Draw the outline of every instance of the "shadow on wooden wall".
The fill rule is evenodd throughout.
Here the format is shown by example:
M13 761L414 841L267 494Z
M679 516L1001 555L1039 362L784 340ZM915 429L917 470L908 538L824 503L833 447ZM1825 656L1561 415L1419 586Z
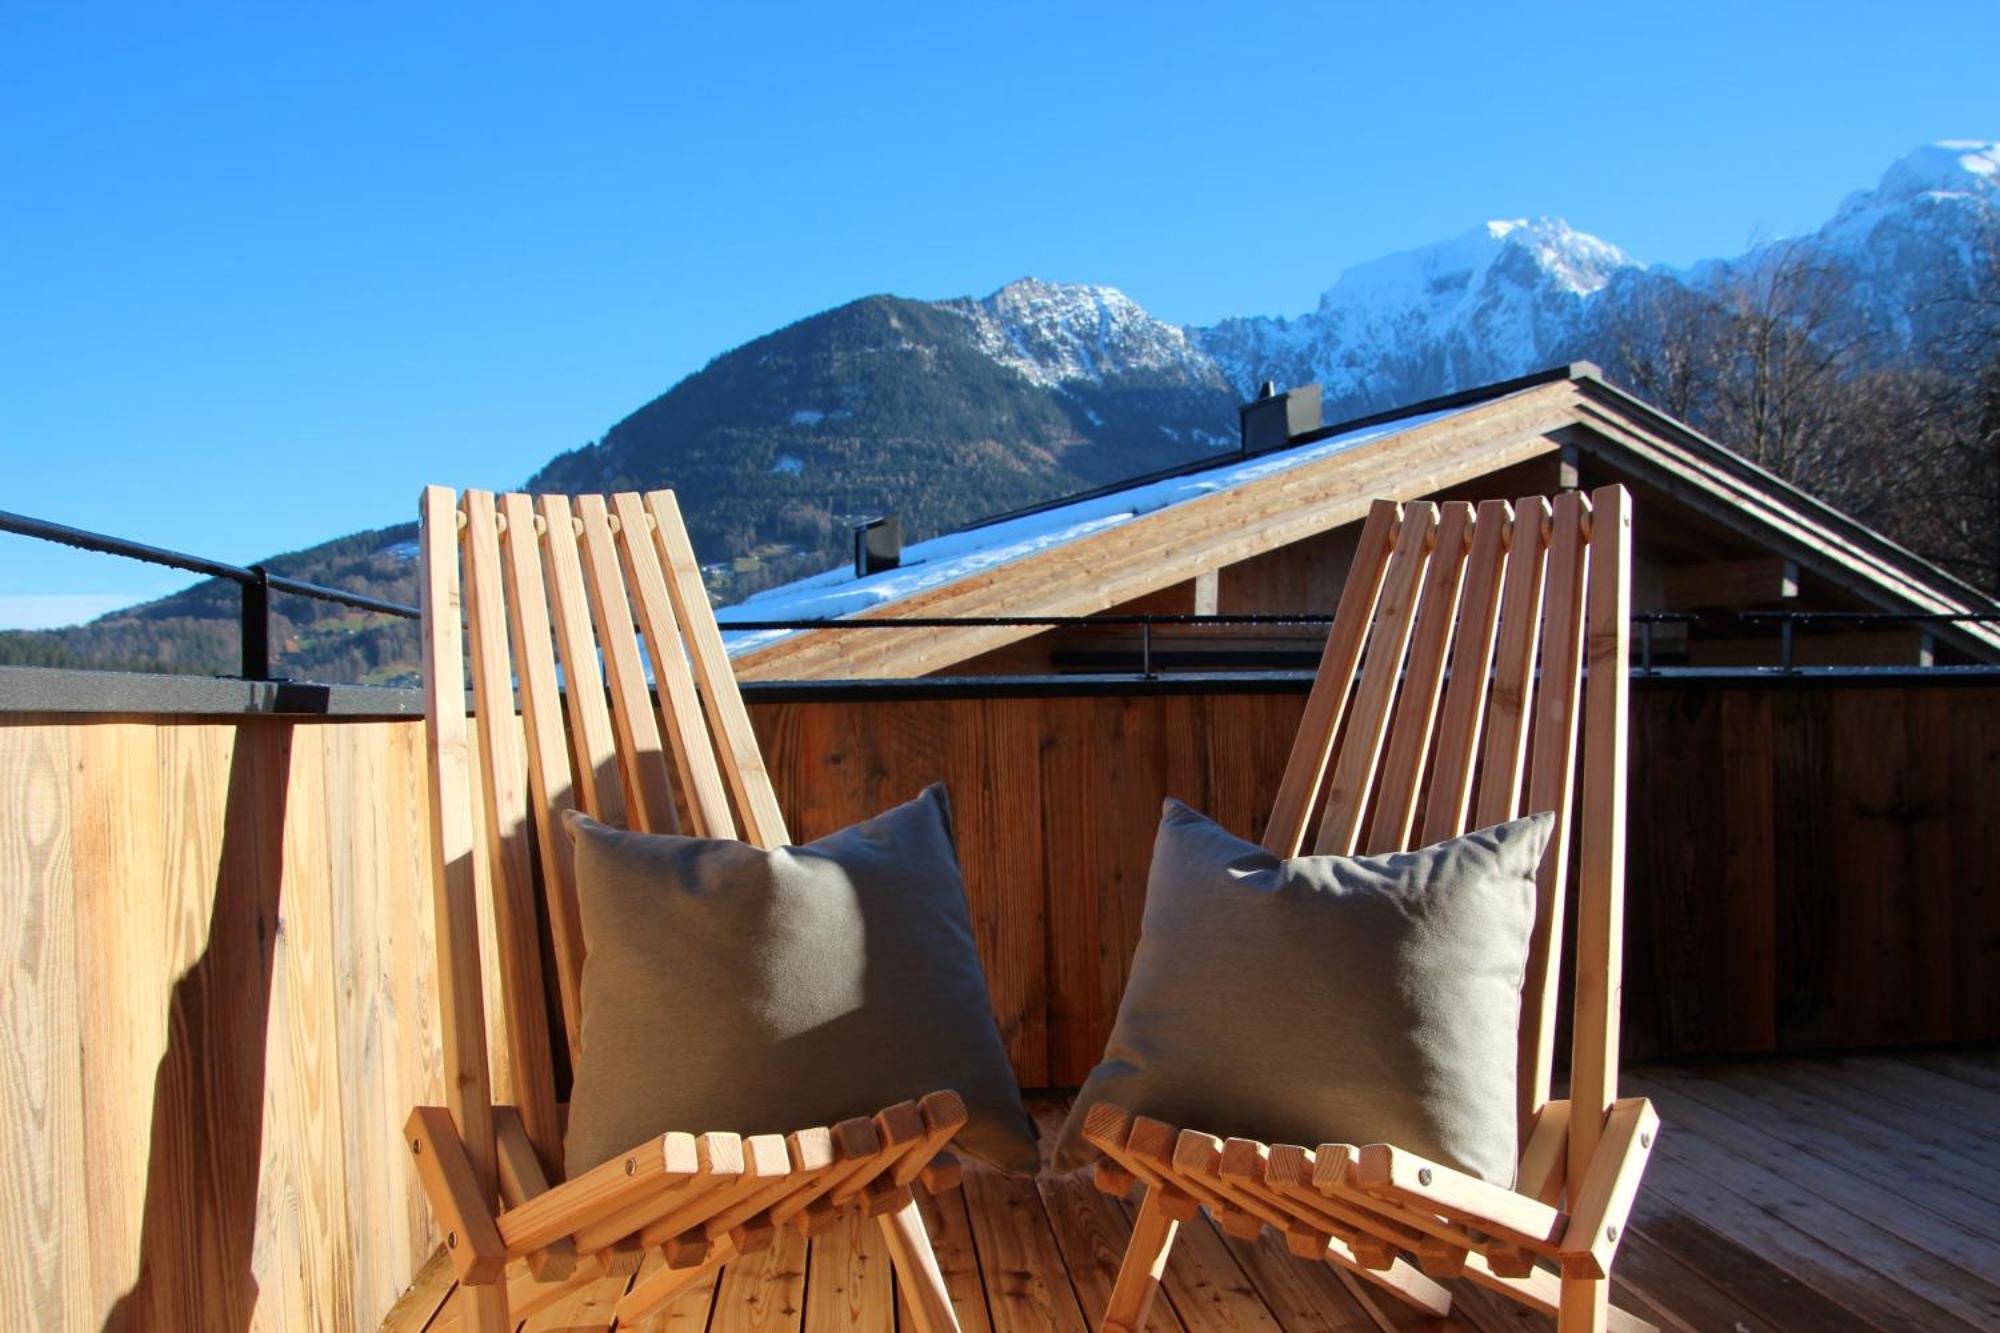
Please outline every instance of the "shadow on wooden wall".
M166 1047L155 1080L138 1278L106 1315L106 1333L176 1328L249 1329L259 1294L252 1268L257 1223L265 1098L265 1064L280 902L288 782L272 780L289 772L293 729L289 724L244 728L232 755L216 884L203 953L174 985L169 1004Z

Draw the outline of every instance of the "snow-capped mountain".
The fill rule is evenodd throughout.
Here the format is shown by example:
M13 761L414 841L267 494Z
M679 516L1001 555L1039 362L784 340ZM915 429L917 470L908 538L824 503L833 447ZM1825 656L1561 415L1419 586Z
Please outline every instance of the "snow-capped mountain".
M1708 260L1677 276L1696 290L1715 293L1752 279L1757 270L1790 255L1824 273L1846 333L1867 339L1872 361L1895 363L1949 329L1977 289L2000 241L2000 142L1945 141L1917 149L1887 168L1876 187L1848 195L1828 222L1812 235L1759 245L1740 258Z
M1213 359L1204 354L1184 328L1154 318L1129 297L1112 287L1053 283L1025 277L978 301L968 298L942 303L970 320L976 345L994 360L1044 388L1124 376L1161 376L1166 380L1227 388Z
M1617 247L1553 218L1489 222L1453 239L1350 268L1321 297L1316 310L1294 318L1249 317L1233 319L1194 335L1243 398L1266 378L1289 384L1319 382L1324 388L1328 410L1340 416L1348 405L1414 401L1441 391L1437 386L1482 384L1565 359L1589 299L1604 289L1614 272L1638 266Z
M943 303L971 319L982 351L1039 386L1071 390L1136 374L1203 388L1221 383L1243 400L1263 381L1322 384L1330 420L1513 376L1576 357L1600 357L1610 322L1667 286L1720 301L1787 259L1822 276L1833 309L1822 315L1868 349L1864 360L1890 364L1905 359L1946 329L1990 261L2000 221L2000 143L1949 141L1920 148L1889 167L1875 188L1854 193L1816 233L1760 245L1741 257L1710 259L1683 271L1644 266L1616 246L1555 218L1491 221L1454 238L1352 267L1321 295L1316 308L1295 317L1248 315L1203 328L1165 324L1116 289L1021 280L984 299Z

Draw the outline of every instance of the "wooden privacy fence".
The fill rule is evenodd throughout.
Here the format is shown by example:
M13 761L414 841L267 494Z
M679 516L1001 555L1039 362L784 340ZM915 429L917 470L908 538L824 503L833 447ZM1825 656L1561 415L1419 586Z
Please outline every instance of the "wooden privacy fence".
M397 1131L407 1107L441 1097L426 852L425 758L420 720L192 716L0 713L0 953L7 965L0 1044L0 1223L13 1244L0 1272L0 1323L8 1327L372 1329L438 1240ZM1634 683L1625 1013L1627 1059L2000 1039L2000 684L1941 677L1896 683ZM1015 1067L1027 1085L1074 1085L1099 1053L1131 956L1160 799L1176 794L1253 838L1271 801L1304 701L1303 689L1210 684L1197 693L1142 691L943 698L849 689L751 707L793 835L806 839L878 810L940 777L950 784L976 930Z

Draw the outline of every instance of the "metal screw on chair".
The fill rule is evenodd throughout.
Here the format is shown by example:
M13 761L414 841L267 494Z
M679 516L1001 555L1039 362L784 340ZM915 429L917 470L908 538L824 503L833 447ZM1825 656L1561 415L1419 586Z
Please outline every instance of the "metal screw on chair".
M1605 1226L1605 1237L1608 1242L1617 1242L1619 1235L1619 1229L1617 1225L1613 1224Z
M1428 1167L1424 1167L1419 1169L1418 1176L1419 1185L1426 1186L1431 1185L1433 1177L1432 1170Z
M634 1158L627 1157L624 1162L624 1168L625 1174L629 1177L634 1176L636 1172L636 1162Z
M421 1139L413 1139L411 1142L412 1151L414 1155L421 1155Z
M458 1237L455 1230L448 1232L446 1240L448 1248L456 1248L458 1244Z
M1642 1132L1639 1137L1640 1146L1645 1149L1650 1149L1654 1138L1650 1132Z

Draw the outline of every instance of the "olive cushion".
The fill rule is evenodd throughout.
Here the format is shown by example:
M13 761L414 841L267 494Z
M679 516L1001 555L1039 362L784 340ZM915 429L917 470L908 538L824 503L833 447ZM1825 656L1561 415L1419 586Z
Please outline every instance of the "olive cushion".
M1081 1137L1083 1115L1098 1101L1211 1134L1304 1145L1390 1143L1498 1184L1512 1185L1517 1164L1516 1063L1521 994L1536 909L1536 877L1554 820L1548 813L1521 819L1414 851L1361 857L1313 856L1280 859L1177 801L1168 801L1157 837L1133 967L1104 1056L1085 1082L1058 1143L1056 1165L1068 1170L1096 1156Z
M913 800L808 845L765 850L734 840L628 832L570 813L586 959L582 977L582 1031L564 1147L570 1177L666 1130L780 1133L834 1123L938 1090L957 1091L969 1111L956 1145L1008 1171L1032 1173L1039 1165L1036 1128L1024 1108L995 1022L971 927L943 786L933 786Z

